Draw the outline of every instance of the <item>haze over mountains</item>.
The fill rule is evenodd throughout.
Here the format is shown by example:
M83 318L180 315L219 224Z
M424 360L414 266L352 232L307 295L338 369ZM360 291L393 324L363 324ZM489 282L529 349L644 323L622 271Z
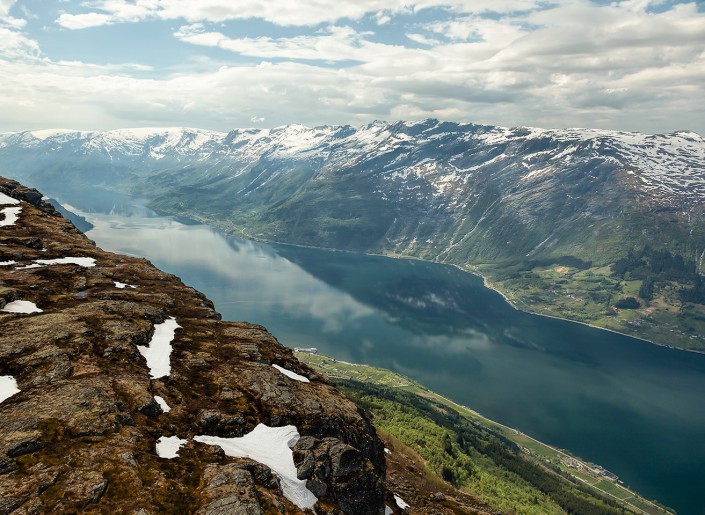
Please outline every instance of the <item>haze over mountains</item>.
M157 210L213 223L228 230L267 240L350 250L408 255L466 266L490 266L485 272L511 290L517 272L534 270L537 265L565 266L592 273L648 246L666 251L702 273L705 256L705 138L689 131L658 135L586 129L549 130L452 123L430 119L422 122L372 123L363 127L290 125L273 129L240 129L225 133L193 129L130 129L102 132L51 130L0 134L0 173L29 183L55 195L71 188L99 187L149 199ZM582 317L589 307L574 306L560 315L594 322L598 314ZM609 307L614 299L588 300L588 292L578 292L589 302ZM676 286L692 287L692 274ZM643 336L640 328L616 327ZM660 289L666 288L672 277L664 277ZM615 289L615 299L624 292ZM538 299L532 307L546 303Z

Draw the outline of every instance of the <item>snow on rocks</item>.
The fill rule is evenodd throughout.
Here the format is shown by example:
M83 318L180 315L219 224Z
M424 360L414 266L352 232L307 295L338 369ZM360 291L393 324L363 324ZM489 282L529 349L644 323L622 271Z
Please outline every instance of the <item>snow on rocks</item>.
M180 328L175 319L171 317L163 323L154 325L154 334L148 346L137 346L138 351L145 357L150 371L151 378L156 379L170 375L170 356L173 349L171 344L174 338L176 329Z
M294 380L301 382L309 383L311 381L304 376L301 375L275 364L272 365L272 366L286 376Z
M154 398L157 403L161 408L164 413L168 413L171 409L169 405L166 402L161 396L156 396L155 394Z
M19 270L23 270L43 267L44 266L48 266L60 264L75 264L85 268L90 268L96 266L96 261L94 258L86 257L62 257L64 258L34 260L34 263L29 265L16 268Z
M10 226L14 225L19 218L19 214L23 208L20 207L7 207L0 210L0 214L2 214L3 218L0 222L0 227Z
M10 397L20 392L20 390L14 377L8 375L4 376L0 376L0 403L1 403Z
M7 207L0 210L0 227L11 226L15 224L19 217L22 207ZM20 201L0 192L0 206L17 206L20 202Z
M89 268L94 267L96 263L94 258L86 257L63 257L65 258L49 259L45 259L35 260L35 263L42 265L69 264L74 264L78 265L82 267Z
M156 450L157 454L160 458L171 459L178 457L178 452L181 447L187 443L187 440L178 438L177 436L167 437L161 436L156 443Z
M19 313L23 314L40 313L44 311L40 309L32 302L28 301L17 300L6 304L0 311L8 313Z
M17 205L21 202L20 201L0 192L0 206L5 205Z
M405 502L402 498L395 494L393 496L398 507L404 510L410 507L408 503Z
M10 266L16 264L17 262L13 260L9 260L11 261L4 261L0 262L0 266Z
M127 287L134 289L138 288L137 287L137 286L117 281L113 281L116 288L120 289L124 289Z
M228 456L237 457L247 457L266 465L280 478L283 492L286 497L303 510L312 508L318 499L306 486L306 480L298 479L291 448L299 440L300 436L296 427L292 425L280 427L270 427L260 423L253 431L240 438L223 438L203 435L197 436L193 440L206 444L220 446Z
M393 513L393 511L389 506L385 505L385 515L392 515Z

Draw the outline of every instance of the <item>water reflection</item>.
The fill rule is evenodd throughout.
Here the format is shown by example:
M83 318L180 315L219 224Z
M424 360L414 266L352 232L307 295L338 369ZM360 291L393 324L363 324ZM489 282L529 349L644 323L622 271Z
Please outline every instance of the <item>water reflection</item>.
M234 316L247 305L269 304L268 310L284 312L290 317L316 319L325 333L337 333L356 320L373 314L374 310L357 301L350 295L338 292L306 273L302 273L299 267L282 257L266 246L243 240L227 239L216 231L204 226L186 225L168 218L136 216L117 216L114 210L109 214L85 213L73 208L89 218L94 226L89 235L109 250L131 255L144 257L169 270L184 270L189 278L197 277L197 283L209 285L207 290L218 293L217 309Z
M387 367L413 377L433 389L502 422L592 460L619 474L632 486L689 514L705 510L700 493L705 487L705 407L705 357L668 350L616 334L558 320L521 313L508 306L499 295L484 288L480 279L453 268L421 262L286 246L269 246L225 236L205 226L184 224L168 218L157 217L143 207L110 202L108 213L81 211L96 227L88 234L103 248L145 257L208 295L227 319L261 323L289 346L315 346L336 358Z

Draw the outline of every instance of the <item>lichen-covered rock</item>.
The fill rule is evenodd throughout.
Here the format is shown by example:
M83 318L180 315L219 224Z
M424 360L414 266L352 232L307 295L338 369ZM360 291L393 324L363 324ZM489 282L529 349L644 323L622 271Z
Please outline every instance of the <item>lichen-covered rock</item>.
M298 479L307 479L309 489L320 499L339 507L343 513L353 513L363 505L369 513L377 505L383 501L383 490L370 472L371 465L358 449L342 442L338 438L329 437L321 439L308 436L300 439L294 447L294 459L297 466Z
M0 267L0 307L16 300L32 301L42 313L0 313L0 376L12 375L21 391L0 402L0 513L47 513L68 512L256 514L302 512L282 492L279 479L268 467L244 458L226 457L222 450L195 442L192 437L202 434L225 437L243 436L262 423L272 426L294 425L302 436L294 451L295 464L320 500L313 510L320 513L383 514L385 464L383 447L368 419L329 382L302 364L263 327L245 323L222 322L210 301L175 277L158 270L147 261L103 252L40 198L42 194L0 178L0 192L20 200L22 209L16 225L0 227L0 261L18 261L14 265ZM173 317L179 325L172 342L169 374L152 380L150 367L138 348L155 345L156 326ZM158 456L156 444L161 437L176 436L186 442L172 460ZM94 258L95 266L56 264L28 267L36 261L68 257ZM308 383L290 379L271 366L276 364L310 379ZM134 288L117 288L115 282L138 286Z

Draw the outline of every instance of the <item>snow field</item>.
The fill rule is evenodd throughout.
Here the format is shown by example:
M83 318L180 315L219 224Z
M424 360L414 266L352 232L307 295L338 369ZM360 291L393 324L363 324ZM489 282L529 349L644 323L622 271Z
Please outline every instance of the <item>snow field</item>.
M156 443L156 450L159 457L167 459L173 459L178 457L178 452L181 447L187 443L187 440L181 439L176 436L168 437L161 436Z
M137 346L138 351L145 357L150 371L151 378L156 379L170 375L170 356L173 349L171 344L174 338L176 329L180 328L175 319L171 317L163 323L154 325L154 333L152 338L147 346Z
M96 266L96 261L94 258L86 257L66 257L62 258L34 260L34 263L23 267L17 267L17 270L22 270L38 268L59 264L75 264L85 268L90 268Z
M10 397L20 392L20 390L14 377L7 375L3 376L0 376L0 403L1 403Z
M169 405L166 402L161 396L156 396L155 394L154 398L155 400L161 408L164 413L168 413L171 409Z
M137 286L117 281L113 281L116 288L120 289L124 289L127 287L134 289L138 288L137 287Z
M275 364L271 365L279 371L284 375L294 380L301 382L309 383L311 381L304 376L301 375Z
M394 493L394 498L396 503L398 507L404 510L405 509L409 508L409 504L405 502L402 498L395 494Z
M312 508L318 500L314 494L306 488L306 480L298 480L297 475L297 470L293 460L293 454L291 448L299 440L300 436L296 427L292 425L280 427L270 427L260 423L253 431L240 438L225 438L203 435L196 436L194 440L205 444L220 446L228 456L237 457L248 457L269 467L280 479L284 495L302 510Z
M0 209L0 213L3 218L0 222L0 227L11 226L15 225L15 224L19 218L19 214L23 208L19 207L5 207L7 208Z
M20 201L9 196L3 193L0 193L0 206L5 205L16 205L20 203Z
M8 313L19 313L23 314L40 313L44 311L40 309L32 302L28 301L17 300L6 304L0 311Z

